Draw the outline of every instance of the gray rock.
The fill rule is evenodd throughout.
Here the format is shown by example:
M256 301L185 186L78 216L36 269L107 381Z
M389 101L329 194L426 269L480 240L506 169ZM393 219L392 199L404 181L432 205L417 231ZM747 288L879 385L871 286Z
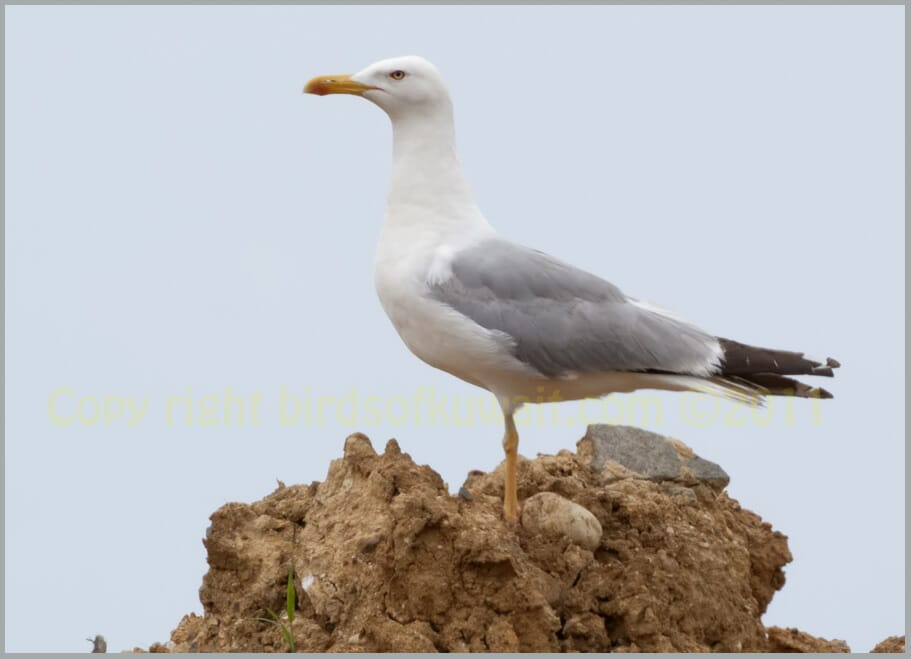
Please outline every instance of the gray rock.
M93 649L90 651L93 653L106 653L107 647L105 638L101 635L97 635L92 639L85 639L93 644Z
M652 432L633 427L597 424L588 426L586 434L580 442L589 441L591 445L591 468L599 473L611 461L641 475L646 479L658 482L667 481L687 482L702 481L717 491L724 489L729 481L729 477L720 466L695 455L683 443Z
M693 475L697 479L703 481L717 491L723 490L728 484L730 479L727 473L718 464L704 459L694 454L684 465Z

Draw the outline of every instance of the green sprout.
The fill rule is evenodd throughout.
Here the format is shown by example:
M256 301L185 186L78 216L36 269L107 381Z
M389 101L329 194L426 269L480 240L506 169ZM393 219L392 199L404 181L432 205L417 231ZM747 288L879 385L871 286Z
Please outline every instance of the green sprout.
M296 605L296 594L294 584L294 570L293 565L289 567L287 580L286 597L286 604L287 624L282 620L276 612L271 609L267 609L270 616L269 618L258 618L259 621L268 623L278 627L288 647L288 652L296 652L295 643L292 630Z

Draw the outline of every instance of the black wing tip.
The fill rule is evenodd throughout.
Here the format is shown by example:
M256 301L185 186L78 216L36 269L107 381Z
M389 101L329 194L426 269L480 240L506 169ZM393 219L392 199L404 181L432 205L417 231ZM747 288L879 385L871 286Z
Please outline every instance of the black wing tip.
M830 392L825 389L818 387L811 389L808 393L807 397L811 398L822 399L833 399L834 395Z
M820 363L813 367L810 375L830 377L834 377L834 373L833 370L838 368L842 365L838 361L828 356L824 364Z
M834 377L833 370L842 366L838 360L828 356L823 363L809 357L804 353L763 348L742 343L720 337L716 337L723 352L721 360L721 374L745 376L761 374L796 375L806 375Z

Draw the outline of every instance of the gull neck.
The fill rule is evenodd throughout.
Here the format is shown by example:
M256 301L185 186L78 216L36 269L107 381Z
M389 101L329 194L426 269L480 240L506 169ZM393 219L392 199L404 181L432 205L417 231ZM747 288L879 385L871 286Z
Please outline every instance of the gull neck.
M467 209L475 209L474 200L462 170L455 148L455 133L451 104L442 104L420 111L417 107L405 115L390 114L393 128L393 158L389 199L389 205L409 205L460 214Z

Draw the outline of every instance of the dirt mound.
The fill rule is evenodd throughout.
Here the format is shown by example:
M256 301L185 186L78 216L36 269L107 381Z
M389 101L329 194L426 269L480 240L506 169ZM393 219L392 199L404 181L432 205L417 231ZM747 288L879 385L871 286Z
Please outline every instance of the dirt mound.
M769 644L767 651L781 653L849 653L850 649L844 641L838 640L831 641L814 637L795 628L788 628L772 627L767 629Z
M884 640L872 649L871 652L876 653L904 653L906 648L904 636L893 636Z
M286 609L288 569L293 567L296 611L291 629L297 651L835 651L848 648L842 642L817 639L796 630L765 629L759 618L784 582L783 566L791 560L786 538L723 492L727 477L720 468L697 457L681 443L649 434L653 464L624 464L630 441L645 442L631 428L592 427L573 452L520 461L520 498L525 504L520 526L510 529L502 519L502 466L490 474L472 472L458 496L452 496L438 474L402 453L393 439L379 456L365 436L356 433L347 439L343 458L332 462L325 482L284 487L253 504L229 503L214 513L205 540L210 568L199 591L205 614L184 616L167 647L174 651L287 651L288 643L278 626L262 619Z

